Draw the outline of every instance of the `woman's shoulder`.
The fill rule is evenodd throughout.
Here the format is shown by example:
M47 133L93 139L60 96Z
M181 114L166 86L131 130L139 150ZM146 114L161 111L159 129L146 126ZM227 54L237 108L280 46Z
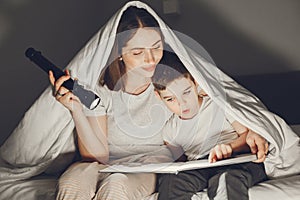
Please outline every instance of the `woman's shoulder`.
M113 91L109 89L106 85L97 85L95 88L95 92L101 99L106 100L107 100L111 99L112 93Z
M111 90L105 85L103 85L97 84L95 88L95 92L99 93L97 94L106 93L111 93Z

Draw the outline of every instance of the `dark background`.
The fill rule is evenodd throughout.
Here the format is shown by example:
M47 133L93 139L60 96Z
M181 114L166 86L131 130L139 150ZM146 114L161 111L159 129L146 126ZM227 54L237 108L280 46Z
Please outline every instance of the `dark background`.
M165 22L173 29L185 34L199 42L209 53L218 67L231 76L262 99L272 111L280 115L291 124L300 123L298 101L299 97L300 45L299 37L300 33L300 2L296 0L225 0L178 0L180 13L174 14L165 14L163 10L171 7L164 7L165 3L173 3L172 0L143 0L152 7ZM26 111L49 84L46 74L25 58L24 51L29 47L33 47L39 50L57 65L63 68L83 46L116 11L124 5L125 0L53 0L49 1L33 0L0 0L0 89L1 93L0 104L0 145L7 138L22 118Z

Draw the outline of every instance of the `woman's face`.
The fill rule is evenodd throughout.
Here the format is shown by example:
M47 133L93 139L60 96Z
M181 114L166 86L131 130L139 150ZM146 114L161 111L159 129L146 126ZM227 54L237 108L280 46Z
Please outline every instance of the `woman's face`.
M136 32L132 38L127 42L126 46L122 48L122 58L126 68L126 72L134 73L144 77L152 77L155 70L156 66L162 57L163 51L163 44L161 36L157 30L150 28L138 28Z

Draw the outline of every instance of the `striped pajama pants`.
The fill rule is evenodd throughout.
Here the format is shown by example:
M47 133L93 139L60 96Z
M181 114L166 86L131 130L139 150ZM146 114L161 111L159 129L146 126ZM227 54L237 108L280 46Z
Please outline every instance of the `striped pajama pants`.
M126 200L139 200L150 195L154 192L155 188L156 178L155 174L145 173L133 174L111 173L113 174L103 173L97 172L104 166L96 162L91 163L85 162L78 162L69 167L67 171L60 177L57 188L57 200Z

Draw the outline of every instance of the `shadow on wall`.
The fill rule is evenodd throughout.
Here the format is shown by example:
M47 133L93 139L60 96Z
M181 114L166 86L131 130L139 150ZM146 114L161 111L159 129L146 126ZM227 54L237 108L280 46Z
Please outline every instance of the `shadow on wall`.
M190 0L188 4L182 3L180 5L180 15L174 16L164 16L165 21L170 24L172 28L188 35L197 41L207 50L218 66L220 68L229 75L248 75L253 74L276 73L285 72L295 70L300 70L299 66L293 65L291 63L285 56L280 54L280 51L276 51L265 44L260 37L246 33L243 28L233 24L230 20L225 19L220 13L205 1L201 2L196 0ZM274 37L276 36L276 28L270 26L270 31L264 34ZM297 32L300 27L299 25L285 32ZM256 23L252 21L252 25L253 29L260 26L258 20ZM298 37L292 37L287 40L294 41ZM258 8L259 2L255 1L254 5ZM278 25L277 30L282 29ZM236 16L237 18L246 16ZM267 11L264 15L268 15ZM300 63L300 59L298 59L298 63Z

